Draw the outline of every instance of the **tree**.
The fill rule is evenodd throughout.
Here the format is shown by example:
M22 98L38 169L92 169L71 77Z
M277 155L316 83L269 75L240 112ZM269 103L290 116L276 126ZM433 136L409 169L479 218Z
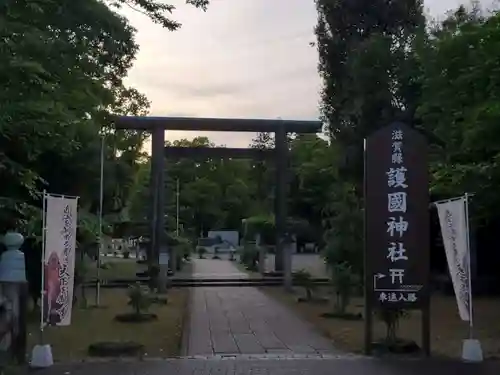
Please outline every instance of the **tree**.
M113 7L120 8L126 6L146 15L154 22L172 31L177 30L181 25L180 23L170 18L170 14L175 10L175 6L154 0L106 0L109 5ZM185 2L203 10L206 10L210 0L187 0Z
M55 0L5 0L0 5L0 82L3 88L0 97L0 178L8 183L0 185L0 230L17 229L39 241L41 230L41 191L79 196L79 227L78 231L80 251L94 242L99 231L95 214L99 211L100 152L103 129L107 130L104 154L105 158L104 213L108 222L124 220L139 167L137 161L143 157L142 151L143 135L132 131L112 131L109 127L112 114L146 114L149 107L147 99L135 89L124 86L123 80L135 57L138 47L134 40L134 30L125 19L114 12L108 6L126 5L134 7L172 31L181 26L167 17L174 7L152 0L119 0L115 1L81 0L62 2ZM36 254L39 245L38 241L28 241L25 254ZM208 0L187 0L194 5L205 9Z
M462 6L441 23L436 24L429 34L428 41L420 50L422 69L422 94L418 111L420 120L427 131L441 140L441 148L432 150L431 159L431 193L437 199L459 196L466 192L475 192L470 208L473 248L477 248L477 273L483 275L496 275L495 265L499 260L497 253L492 250L497 237L496 233L500 220L498 213L500 203L496 189L500 182L498 134L499 107L496 99L499 85L499 75L496 67L498 42L499 13L482 14L477 5L468 10ZM477 240L477 247L473 245L475 236ZM443 267L447 264L443 258Z
M318 19L316 31L319 60L319 72L323 82L320 107L336 158L330 174L334 182L328 189L329 193L323 210L326 247L324 256L332 271L341 266L359 275L362 271L362 237L363 153L363 140L373 132L395 120L404 120L414 125L415 112L420 96L419 64L414 52L421 41L425 26L421 0L387 1L383 0L367 1L316 0Z
M500 13L482 14L476 3L470 10L460 7L446 19L426 29L420 1L338 1L316 0L318 10L317 43L320 60L319 69L323 82L321 110L328 127L331 143L340 157L336 161L337 180L329 189L334 192L327 200L325 216L327 245L326 258L332 264L346 259L356 272L360 272L361 235L356 238L353 228L361 226L363 151L362 140L376 130L394 120L403 120L426 134L431 145L431 195L437 199L458 196L466 192L475 192L471 222L478 228L479 242L490 250L500 219L497 213L500 206L496 186L500 183L498 133L497 124L500 111L497 102L498 83L497 60ZM488 254L486 272L495 255Z
M419 113L427 130L433 133L443 141L443 149L433 155L432 170L433 181L432 186L433 192L439 196L451 196L460 195L467 190L477 193L474 202L476 218L484 224L492 218L496 217L500 203L496 188L500 182L500 148L497 141L500 136L497 124L500 118L500 109L496 97L500 82L500 78L496 70L497 61L496 50L498 46L500 15L497 13L488 18L482 17L476 8L469 13L462 6L434 31L422 53L423 77L423 93L420 104Z
M363 213L361 204L361 200L357 197L354 185L345 182L335 186L335 190L331 191L329 202L325 207L325 217L324 222L326 246L324 250L324 254L325 260L330 269L334 269L336 265L346 263L354 273L361 275L363 270Z
M267 208L272 206L272 191L269 186L275 181L273 174L274 166L269 164L269 162L264 160L259 160L257 161L252 161L252 167L251 172L252 178L255 182L256 186L256 190L254 194L255 204L259 205L261 210L265 212ZM249 148L262 149L271 149L275 147L274 138L272 138L271 133L258 133L256 137L252 141Z
M83 207L91 210L97 207L98 189L88 189L98 185L99 169L100 129L107 118L106 113L142 107L146 104L143 97L135 91L124 89L121 82L134 57L137 47L133 40L133 31L124 19L113 13L102 3L94 1L76 1L67 6L55 1L7 1L3 6L2 34L6 37L2 47L2 79L5 89L0 100L4 109L0 123L2 134L0 141L5 155L6 164L14 167L3 169L4 176L13 182L12 189L0 194L11 200L41 206L37 193L45 188L52 192L80 196ZM115 158L116 148L109 147L107 154Z
M134 40L134 30L125 19L112 11L111 7L128 6L146 14L154 21L171 30L177 29L181 25L168 17L175 7L152 0L109 0L105 2L94 0L76 0L66 4L53 0L7 0L0 5L1 66L0 80L4 89L0 95L2 110L0 117L0 144L2 151L1 176L13 183L1 188L0 196L2 227L16 225L7 221L12 217L15 222L25 216L32 216L32 211L27 211L31 205L40 206L40 191L47 188L49 191L80 196L80 203L91 212L96 212L98 207L100 131L110 124L110 114L146 114L149 107L147 99L135 89L125 87L122 81L131 66L138 48ZM136 160L142 156L141 151L144 135L131 131L119 131L107 136L113 141L106 144L106 175L119 180L107 185L105 191L105 203L112 202L104 210L115 213L123 210L127 203L134 176L137 171ZM191 4L205 10L208 0L187 0Z
M338 159L337 150L325 140L315 135L298 135L295 139L291 141L290 158L291 160L290 173L289 214L290 216L299 217L308 220L314 227L321 227L322 223L322 214L325 208L325 204L328 200L330 195L330 191L337 181L337 165Z
M421 0L404 0L400 1L370 0L349 1L333 0L315 0L319 18L316 30L319 59L319 71L323 84L320 108L331 139L339 143L340 152L348 156L349 168L345 170L343 178L347 178L356 183L360 195L363 167L363 139L379 128L398 118L404 118L412 122L418 96L418 82L414 82L414 61L412 52L425 25Z

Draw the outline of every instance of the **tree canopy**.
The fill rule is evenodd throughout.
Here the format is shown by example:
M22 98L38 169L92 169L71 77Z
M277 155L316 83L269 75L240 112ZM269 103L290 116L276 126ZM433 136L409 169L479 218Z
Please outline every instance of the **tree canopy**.
M316 28L319 69L323 84L320 107L330 135L331 145L343 155L339 160L337 171L339 178L329 187L334 193L324 206L330 213L325 221L327 237L331 238L328 256L333 259L346 250L361 252L362 235L353 233L352 228L359 227L362 211L363 139L382 127L394 121L402 120L425 134L431 145L431 196L440 199L459 196L466 192L474 192L473 218L484 244L491 238L492 228L498 224L499 197L494 193L498 180L498 147L496 138L498 117L498 36L500 13L483 14L475 2L471 7L461 7L450 13L444 21L438 22L424 17L421 0L409 0L393 2L364 0L353 2L334 0L316 0L318 23ZM360 269L360 258L342 256Z
M0 80L3 89L0 96L0 177L4 183L0 186L0 226L1 230L22 226L29 234L41 232L40 213L42 191L80 197L81 217L94 218L99 208L100 153L102 136L106 133L104 147L105 173L107 177L104 188L104 214L112 221L125 215L136 185L139 168L138 162L144 157L143 146L145 135L132 131L113 131L110 127L110 116L114 114L129 115L148 114L149 103L145 96L132 87L126 87L123 81L135 58L138 48L134 38L135 31L125 18L116 13L116 7L128 6L148 15L150 19L171 30L181 26L169 17L174 8L159 1L151 0L123 0L111 1L89 0L62 1L50 0L5 0L0 5ZM207 0L187 0L191 4L206 10Z
M500 150L495 136L500 109L497 98L499 90L498 56L500 16L498 12L483 14L476 8L460 7L441 22L433 22L424 16L422 0L385 1L381 0L316 0L318 69L322 82L320 110L327 129L324 135L293 135L289 137L290 161L288 206L289 220L298 223L305 220L313 229L308 236L325 239L326 259L332 264L347 260L355 272L361 272L362 224L363 139L381 127L395 120L401 120L425 133L431 144L431 193L438 199L459 195L466 191L475 193L473 220L484 238L491 238L499 219L500 199L495 191L500 179ZM100 152L104 136L104 215L107 228L118 222L143 222L148 218L150 158L144 151L145 134L133 131L115 131L111 126L111 115L146 115L149 109L148 99L137 90L124 84L124 79L133 63L139 47L135 40L135 29L116 10L122 7L132 8L147 15L153 21L172 31L181 26L172 15L175 7L156 0L6 0L0 4L0 108L0 229L17 227L30 234L40 234L41 191L80 196L80 236L92 240L97 232L95 216L99 210ZM167 160L166 196L167 230L176 231L177 189L179 184L179 220L184 232L194 237L211 229L239 229L243 219L261 217L272 225L275 167L271 161L235 160L178 160ZM175 146L215 147L208 138L198 137L190 141L184 139L166 143ZM268 148L275 146L273 138L265 133L257 135L249 147ZM186 0L189 4L206 11L208 0Z

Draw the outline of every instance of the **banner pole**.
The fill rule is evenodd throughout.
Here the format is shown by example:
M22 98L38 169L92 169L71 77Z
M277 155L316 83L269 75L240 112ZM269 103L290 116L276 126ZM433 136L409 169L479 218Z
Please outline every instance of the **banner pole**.
M100 168L100 181L99 204L99 234L97 259L96 290L96 306L99 306L100 302L100 277L101 259L100 255L102 250L103 222L103 195L104 185L103 181L104 177L104 153L105 139L103 133L101 137Z
M468 270L469 304L469 339L473 339L473 316L472 293L472 286L471 263L470 245L469 226L469 211L468 207L469 199L469 194L465 192L465 198L464 202L465 206L466 233L467 254L468 264Z
M430 206L436 206L440 204L448 203L453 201L462 200L464 199L464 194L463 196L450 198L448 199L441 200L435 201L430 204ZM468 197L472 197L476 194L474 193L466 193Z
M46 242L46 223L47 195L45 190L43 191L42 210L42 244L41 267L41 276L40 305L40 344L43 345L44 341L44 310L45 306L44 302L45 298L45 264Z

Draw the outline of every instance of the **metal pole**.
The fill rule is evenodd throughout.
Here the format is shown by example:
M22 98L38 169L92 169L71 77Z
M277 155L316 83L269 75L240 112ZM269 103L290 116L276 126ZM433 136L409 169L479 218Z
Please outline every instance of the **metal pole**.
M46 236L46 215L47 203L46 201L47 197L45 189L43 192L42 215L42 247L41 268L42 266L41 275L41 294L40 310L41 308L40 317L40 344L43 344L44 340L44 327L45 323L44 321L45 295L45 289L44 285L45 279L45 268Z
M176 235L179 236L179 200L180 192L179 183L179 179L177 179L176 185Z
M468 266L468 276L469 298L469 339L473 339L473 317L472 294L472 286L471 263L470 245L469 226L469 211L468 206L469 194L465 192L464 206L465 204L465 213L466 235L467 252Z
M460 200L464 198L464 196L459 196L461 197L455 197L447 199L436 201L431 203L431 205L436 205L444 203L447 203L453 201ZM472 193L466 193L467 197L472 197L476 194Z
M103 230L102 228L103 224L103 203L104 185L103 181L104 177L104 153L105 139L104 134L101 137L100 167L100 183L99 206L99 225L98 242L97 265L96 295L96 299L95 302L98 307L100 303L100 279L101 257L102 246L103 238L102 240Z

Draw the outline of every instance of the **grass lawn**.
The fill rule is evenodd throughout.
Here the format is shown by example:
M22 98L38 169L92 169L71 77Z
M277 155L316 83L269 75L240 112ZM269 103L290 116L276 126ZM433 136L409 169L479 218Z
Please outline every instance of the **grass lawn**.
M108 258L102 257L101 260L102 267L100 270L100 277L105 280L116 279L132 279L136 278L136 273L142 271L146 270L147 266L141 264L137 264L135 259ZM97 277L97 265L94 261L90 266L87 277L90 279Z
M330 311L330 305L322 305L296 302L297 295L288 294L278 287L264 287L263 289L267 294L291 307L307 320L314 324L322 333L333 340L336 347L351 352L359 353L363 351L364 320L352 321L337 319L327 319L320 317L322 313ZM431 311L431 344L433 355L451 357L460 357L461 353L462 339L467 338L468 332L468 323L460 320L458 315L455 298L437 295L432 298ZM474 298L474 307L475 337L481 341L485 358L500 358L500 326L499 315L500 309L500 299L486 298ZM410 316L401 320L399 331L399 337L414 340L420 345L420 312L415 311L410 313ZM374 316L374 341L379 340L385 336L385 326ZM353 298L350 311L356 313L363 312L363 298Z
M187 311L188 292L187 288L172 289L168 292L168 305L151 305L150 312L159 316L156 321L141 323L122 323L114 321L114 315L131 311L128 305L127 289L102 289L101 295L101 303L104 308L73 309L72 324L67 327L46 327L44 332L45 342L52 344L53 356L56 361L71 361L80 360L87 357L87 349L90 344L101 341L133 341L144 345L147 357L171 357L179 354L182 337L183 321ZM38 323L33 322L29 328L29 348L36 344L39 336ZM89 302L93 301L94 295L88 295Z

